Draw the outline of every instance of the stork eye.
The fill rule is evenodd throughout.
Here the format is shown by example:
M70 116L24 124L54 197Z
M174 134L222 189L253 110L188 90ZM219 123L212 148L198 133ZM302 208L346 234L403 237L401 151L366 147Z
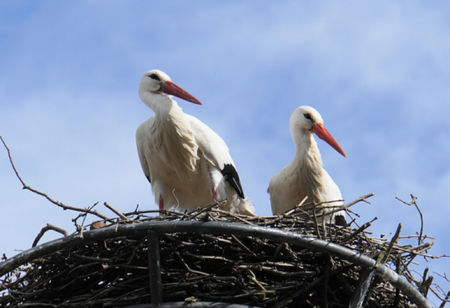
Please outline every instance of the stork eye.
M149 75L150 78L158 81L161 81L158 75L153 73L154 74Z
M312 121L312 118L310 114L309 113L305 113L304 116L305 118Z

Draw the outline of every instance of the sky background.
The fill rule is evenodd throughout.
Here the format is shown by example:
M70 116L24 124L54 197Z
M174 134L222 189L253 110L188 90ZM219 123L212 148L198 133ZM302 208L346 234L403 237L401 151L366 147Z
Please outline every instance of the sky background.
M245 193L254 202L258 215L270 215L270 203L266 190L271 177L294 158L294 146L290 137L288 121L293 110L299 105L311 105L321 113L327 127L348 155L344 158L322 141L318 141L325 167L339 186L347 202L374 191L371 205L355 205L361 224L375 217L379 218L370 229L374 234L391 236L400 221L403 226L402 235L413 234L419 230L420 219L416 210L397 201L395 197L410 200L409 193L416 195L425 219L425 233L436 238L430 253L437 255L449 253L450 127L450 4L443 1L159 1L24 1L0 1L0 134L11 148L16 167L27 184L67 204L82 207L106 201L122 212L133 211L138 203L142 209L157 209L150 188L141 170L135 146L135 129L154 113L138 99L138 86L141 76L150 69L158 68L169 74L174 81L205 103L199 106L177 99L183 109L209 125L227 142L240 175ZM0 250L10 257L28 248L41 228L48 222L74 232L71 220L76 214L64 211L35 194L22 189L11 168L5 150L0 148L0 191L1 225ZM434 272L449 274L449 258L422 263ZM50 232L41 241L47 241L59 236ZM442 279L437 279L446 292L450 285ZM110 213L100 206L99 211Z

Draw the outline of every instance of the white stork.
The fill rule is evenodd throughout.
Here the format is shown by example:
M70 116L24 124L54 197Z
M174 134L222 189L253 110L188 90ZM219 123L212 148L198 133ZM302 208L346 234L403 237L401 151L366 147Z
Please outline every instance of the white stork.
M155 200L161 210L173 207L190 210L200 207L205 207L216 202L220 203L221 207L232 212L253 215L254 211L253 205L249 200L245 199L238 174L226 144L216 133L205 124L193 116L184 113L170 95L176 96L190 102L201 105L200 101L172 82L170 76L159 70L151 70L142 77L139 88L139 94L142 101L154 111L154 115L139 126L136 133L137 148L143 172L151 184Z
M342 205L342 201L330 202L343 199L339 188L335 183L327 172L322 166L321 156L316 142L312 135L313 132L325 141L337 151L345 157L345 153L333 137L323 125L323 121L321 116L314 108L307 106L300 106L292 114L290 118L290 132L296 147L296 153L292 162L273 176L268 187L268 192L270 195L271 205L273 214L280 214L294 207L298 204L307 196L308 200L316 204L326 202L320 205L329 206L335 206ZM334 223L341 225L345 225L345 220L344 211L339 211L329 217L330 221L334 216Z

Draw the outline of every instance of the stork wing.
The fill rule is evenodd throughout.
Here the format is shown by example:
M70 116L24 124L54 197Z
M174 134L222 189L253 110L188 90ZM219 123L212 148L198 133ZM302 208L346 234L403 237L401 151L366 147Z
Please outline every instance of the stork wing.
M245 198L238 174L233 161L230 155L229 150L224 140L205 124L196 118L185 113L186 118L189 122L193 131L196 141L204 156L209 162L221 172L225 179L236 191L241 198Z
M147 148L148 150L148 139L146 136L154 120L154 118L152 117L146 121L141 124L138 128L136 132L136 141L139 159L141 164L142 169L146 177L151 184L151 176L150 169L147 162L145 152Z

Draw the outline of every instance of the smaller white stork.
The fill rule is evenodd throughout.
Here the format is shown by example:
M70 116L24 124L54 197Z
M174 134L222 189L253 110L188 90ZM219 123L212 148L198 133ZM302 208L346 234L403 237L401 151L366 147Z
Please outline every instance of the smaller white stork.
M193 103L201 105L200 101L172 82L170 76L159 70L151 70L142 77L139 88L139 94L142 101L154 111L155 115L144 122L138 128L136 134L136 140L139 157L143 171L151 185L155 200L161 210L173 207L190 210L200 207L205 207L217 201L223 209L242 214L254 215L254 208L252 203L245 198L238 174L226 144L216 133L205 124L196 118L184 113L175 101L168 95L173 95Z
M307 106L299 106L292 114L290 118L290 131L296 147L296 153L292 162L273 176L268 187L268 192L270 195L271 205L273 214L280 214L296 206L307 196L309 201L314 203L332 207L342 205L342 196L339 188L327 172L322 166L321 156L316 142L312 135L314 133L325 141L337 151L345 157L345 153L333 137L323 125L323 121L321 116L314 108ZM335 224L345 225L345 220L344 211L340 211L326 218L332 220L333 216Z

